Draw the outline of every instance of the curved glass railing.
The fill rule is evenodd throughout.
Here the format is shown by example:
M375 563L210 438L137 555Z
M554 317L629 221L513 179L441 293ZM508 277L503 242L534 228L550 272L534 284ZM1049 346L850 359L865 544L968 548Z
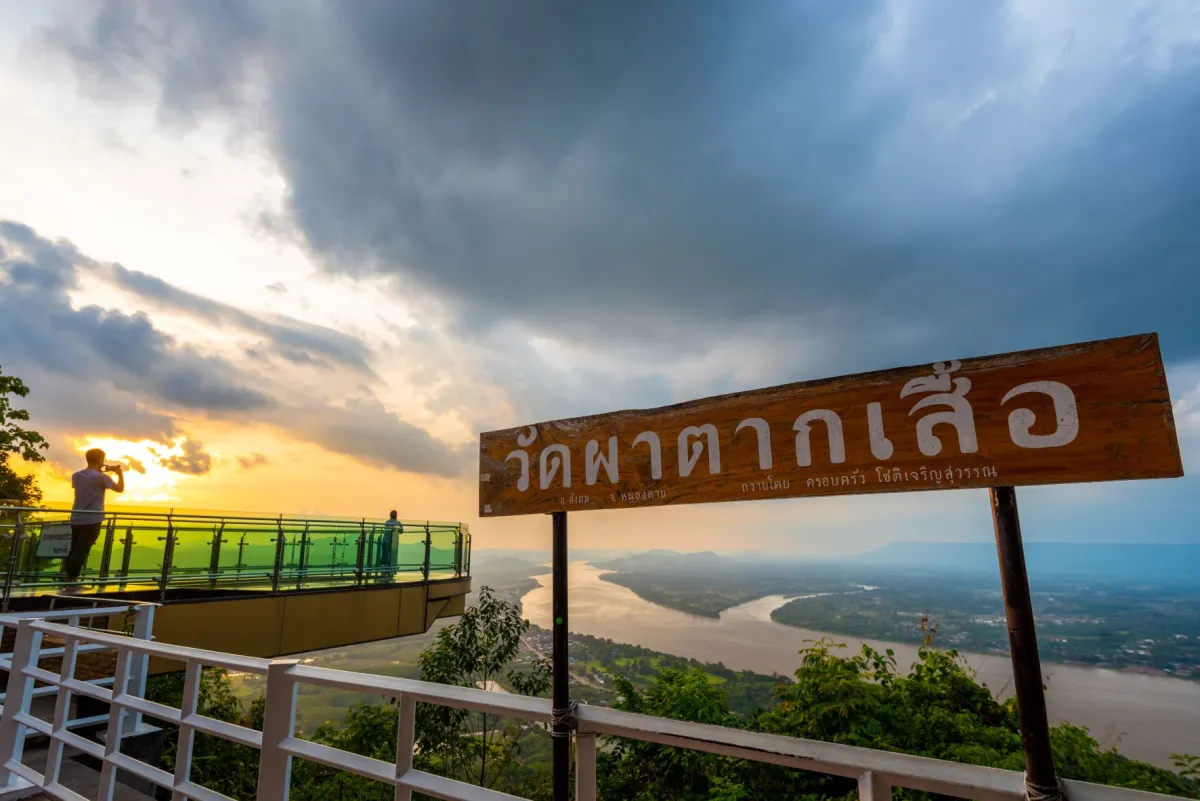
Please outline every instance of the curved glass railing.
M103 514L100 532L78 581L67 581L62 574L62 562L71 547L70 508L65 506L32 508L0 505L0 568L3 572L3 597L74 591L88 593L157 589L165 596L169 589L234 589L280 591L309 588L411 583L470 575L470 534L466 524L435 521L401 520L399 529L386 527L384 519L286 515L266 516L232 512L111 508Z

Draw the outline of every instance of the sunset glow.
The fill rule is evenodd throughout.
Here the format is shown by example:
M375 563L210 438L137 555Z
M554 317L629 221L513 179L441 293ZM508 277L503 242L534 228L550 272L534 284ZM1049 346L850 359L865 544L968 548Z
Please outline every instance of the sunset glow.
M181 500L180 487L197 478L173 471L166 464L171 457L183 456L182 439L166 445L145 440L135 442L111 438L94 438L77 441L77 447L81 454L92 448L100 448L106 452L106 461L124 464L127 480L127 489L121 500L128 503L162 503Z

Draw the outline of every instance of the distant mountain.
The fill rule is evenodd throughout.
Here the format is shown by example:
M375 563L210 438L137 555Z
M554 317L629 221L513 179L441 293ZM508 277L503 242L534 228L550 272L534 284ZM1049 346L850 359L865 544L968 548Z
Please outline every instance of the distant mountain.
M655 549L604 561L594 561L597 567L614 570L635 571L687 572L709 570L728 565L730 560L711 551L692 553L682 553L671 550Z
M473 547L471 552L472 560L475 564L492 563L502 561L519 561L534 564L540 564L550 559L550 552L546 551L511 549L488 549Z
M1030 575L1067 576L1079 578L1117 578L1153 581L1195 581L1200 587L1200 544L1131 544L1055 543L1025 542L1026 561ZM981 571L996 572L998 568L995 545L985 542L897 542L846 560L851 563L965 572Z
M481 564L490 560L505 559L519 560L535 564L540 564L550 561L552 554L550 549L485 548L474 546L472 550L472 561ZM598 561L614 559L626 555L631 552L625 551L602 549L591 549L569 548L569 560L574 561Z

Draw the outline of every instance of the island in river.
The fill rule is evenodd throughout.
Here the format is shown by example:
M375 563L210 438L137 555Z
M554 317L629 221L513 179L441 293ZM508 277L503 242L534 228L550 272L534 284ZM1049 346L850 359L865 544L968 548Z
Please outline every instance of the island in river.
M588 563L570 564L571 632L633 644L658 652L716 664L734 671L748 670L760 674L790 676L799 665L798 650L828 635L855 652L865 643L879 649L893 648L902 670L915 661L918 645L839 635L780 624L772 619L772 613L788 599L782 594L759 598L725 610L715 618L681 612L648 602L623 586L604 580L605 572ZM1119 746L1121 753L1163 767L1172 767L1171 753L1200 753L1200 682L1079 666L1045 664L1044 669L1048 709L1054 723L1066 720L1087 727L1104 746ZM1008 654L964 653L968 665L999 698L1011 694L1012 674ZM549 629L552 614L549 573L535 577L539 584L521 598L525 616L535 624Z
M914 564L879 563L875 561L766 563L704 554L651 553L598 563L610 571L602 579L626 587L647 601L693 615L716 618L730 608L768 596L783 595L786 601L772 610L771 619L782 624L844 636L913 644L929 642L948 648L985 653L1007 654L1009 645L998 571ZM1194 577L1187 580L1167 571L1161 576L1108 574L1063 572L1035 577L1033 592L1041 658L1046 661L1200 679L1200 591Z

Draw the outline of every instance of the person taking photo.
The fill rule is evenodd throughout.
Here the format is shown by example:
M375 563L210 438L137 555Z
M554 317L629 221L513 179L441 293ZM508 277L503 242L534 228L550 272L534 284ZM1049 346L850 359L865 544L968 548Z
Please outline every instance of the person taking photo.
M90 550L97 539L104 519L105 497L107 490L124 493L125 485L122 464L106 464L104 451L95 447L85 453L86 468L73 474L72 479L74 498L70 520L71 528L71 548L63 563L64 578L72 583L76 582L87 560ZM116 473L117 479L112 478L108 473Z

